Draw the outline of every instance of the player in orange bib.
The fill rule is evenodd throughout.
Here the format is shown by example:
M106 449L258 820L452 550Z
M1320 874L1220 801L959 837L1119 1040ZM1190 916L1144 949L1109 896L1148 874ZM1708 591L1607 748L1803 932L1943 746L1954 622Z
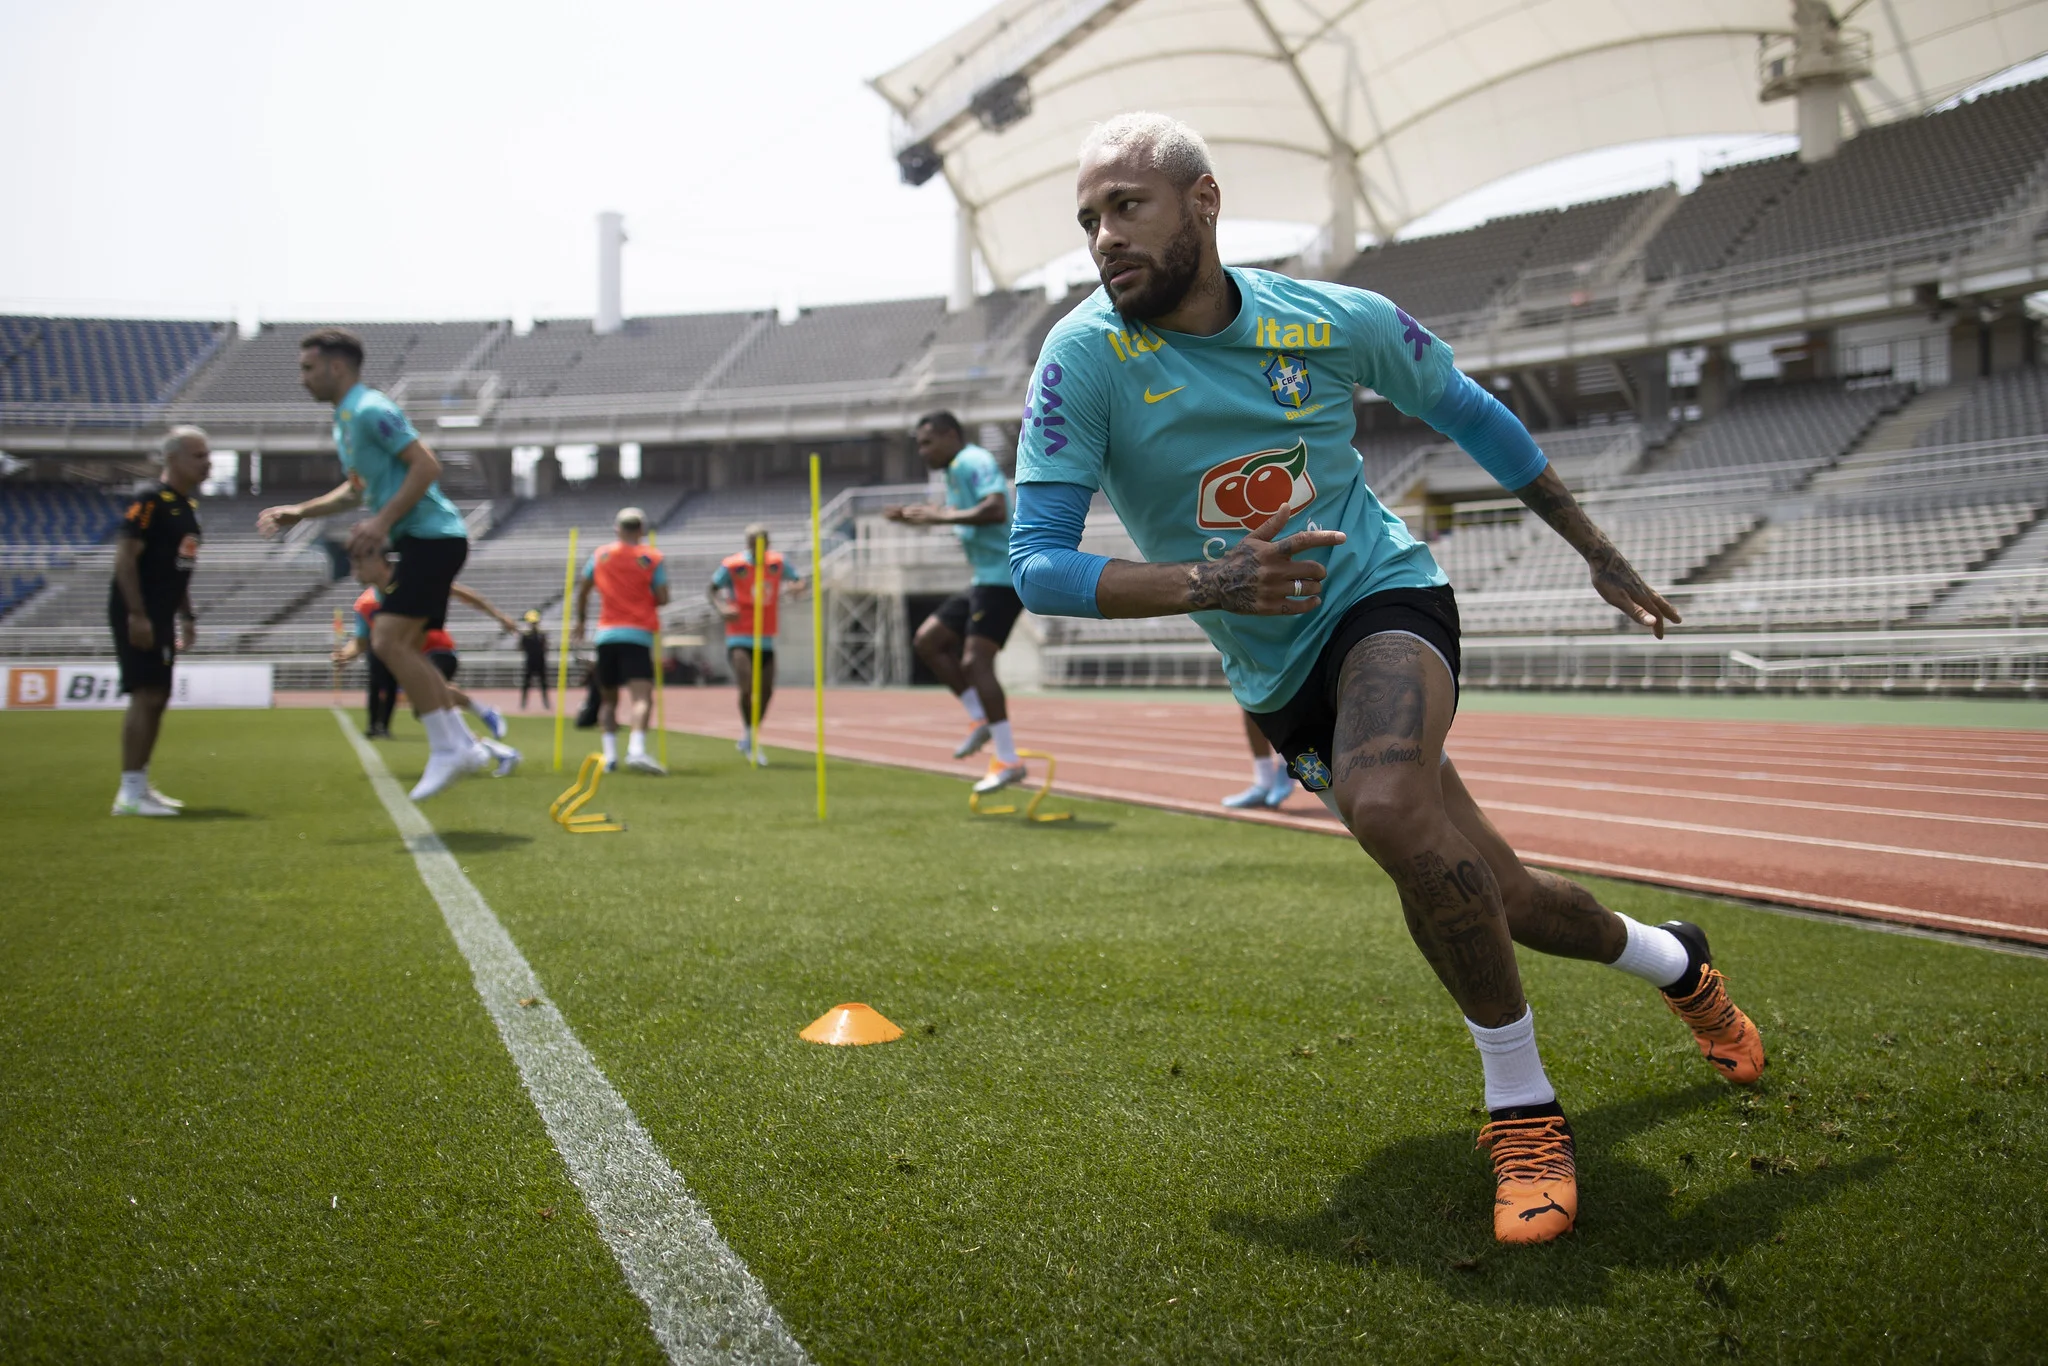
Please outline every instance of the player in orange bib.
M747 550L724 558L711 580L706 595L725 622L725 646L737 689L743 731L737 746L741 754L760 766L767 766L765 751L750 733L752 718L753 631L755 592L755 556L761 557L761 692L759 716L765 719L775 680L774 638L778 628L779 603L786 584L791 595L802 593L809 584L790 567L782 553L769 549L769 529L758 522L745 529Z
M654 650L660 627L659 609L668 603L670 594L663 557L658 549L642 544L646 526L645 514L636 507L623 508L615 518L618 540L592 554L583 571L577 592L572 640L579 642L584 638L590 593L595 589L601 600L597 637L597 677L601 692L602 744L606 771L617 770L618 693L624 686L630 699L627 769L658 775L666 771L646 750L646 731L651 713L655 673Z
M383 608L387 584L366 587L353 604L351 637L332 653L333 662L342 666L361 656L368 659L368 723L365 737L388 739L399 688L399 682L370 648L372 618ZM502 743L509 729L498 710L471 697L453 683L460 664L455 639L444 627L426 631L421 650L445 681L451 702L479 717L492 736L479 741L496 761L495 776L507 776L517 767L521 756L518 750ZM450 586L450 597L494 618L506 630L516 630L516 623L481 595L458 583Z

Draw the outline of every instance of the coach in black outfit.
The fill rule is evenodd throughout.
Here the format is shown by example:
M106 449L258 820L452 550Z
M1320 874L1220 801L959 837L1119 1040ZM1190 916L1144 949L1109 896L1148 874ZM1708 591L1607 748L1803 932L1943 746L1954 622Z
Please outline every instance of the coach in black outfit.
M182 804L152 789L147 770L171 691L175 651L192 647L197 629L188 589L202 537L193 496L209 474L211 454L207 435L197 427L176 426L158 443L162 464L159 487L142 495L127 509L121 524L109 601L109 622L120 670L120 688L130 698L122 730L122 776L112 815L177 816Z

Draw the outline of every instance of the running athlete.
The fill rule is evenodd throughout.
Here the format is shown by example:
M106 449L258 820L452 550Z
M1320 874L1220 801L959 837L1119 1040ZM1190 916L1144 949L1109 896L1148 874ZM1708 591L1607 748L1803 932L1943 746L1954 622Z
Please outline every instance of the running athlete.
M108 612L120 673L120 688L129 698L122 729L122 774L111 814L118 816L168 817L177 815L184 804L157 791L150 784L148 769L171 692L176 651L193 648L197 627L188 588L202 536L193 496L210 472L210 446L205 432L193 426L172 427L158 445L162 465L159 487L139 497L126 511L120 527Z
M519 644L523 657L523 663L520 687L520 709L526 710L530 687L537 684L544 711L548 706L547 651L547 637L541 626L541 614L535 610L528 610L522 617L523 627L519 634Z
M1549 1241L1572 1228L1578 1206L1572 1134L1541 1062L1513 946L1609 964L1659 986L1709 1062L1732 1082L1754 1082L1766 1063L1757 1030L1729 998L1701 930L1682 921L1651 928L1607 910L1570 880L1524 866L1477 805L1442 750L1457 702L1458 620L1446 576L1362 481L1350 395L1363 384L1457 442L1586 557L1595 592L1657 636L1678 617L1582 511L1520 422L1453 366L1449 349L1416 320L1376 293L1220 264L1214 229L1222 198L1201 136L1165 116L1129 113L1095 129L1081 149L1077 216L1104 285L1052 329L1038 361L1019 446L1019 515L1011 553L1024 599L1037 612L1116 618L1191 613L1220 651L1235 697L1395 883L1411 935L1460 1009L1481 1055L1490 1121L1479 1134L1495 1165L1495 1237L1509 1243ZM1120 516L1146 562L1111 560L1078 551L1089 499L1099 488Z
M960 422L951 412L935 411L920 419L914 431L917 448L930 469L945 471L946 502L884 508L885 517L908 525L953 525L972 571L969 590L945 600L917 629L912 643L919 656L960 701L972 726L953 754L956 759L967 758L993 739L995 756L973 790L984 795L1025 779L1028 770L1017 753L995 662L1024 606L1011 583L1009 489L996 458L981 446L967 442Z
M346 546L360 582L384 583L387 541L395 551L389 591L372 627L372 648L404 690L429 737L429 759L411 797L423 800L492 762L492 754L469 732L443 680L423 654L425 632L444 627L449 590L468 555L467 529L461 514L438 487L440 464L404 414L386 395L362 383L363 345L353 332L327 327L304 337L298 358L302 384L316 400L334 404L334 441L347 479L336 489L304 503L267 508L258 518L259 531L271 536L305 519L331 516L362 505L372 514L351 527Z
M602 694L602 746L606 771L617 770L618 697L622 685L628 693L630 706L627 768L659 776L666 771L646 750L646 732L651 713L655 672L654 648L660 627L659 609L668 603L670 595L662 553L641 543L645 530L645 513L631 506L616 515L617 542L594 552L584 567L577 592L572 640L580 643L585 633L589 597L594 587L601 599L597 645L596 675Z
M1252 784L1245 789L1222 799L1222 806L1232 809L1259 807L1278 809L1294 791L1294 783L1280 757L1275 754L1255 715L1249 712L1242 712L1243 722L1253 761L1254 774Z
M769 763L764 749L752 733L752 693L755 559L758 555L762 563L761 620L761 692L759 716L765 720L775 681L776 663L774 639L779 623L779 604L785 588L792 595L800 595L809 585L787 562L781 552L769 549L769 528L757 522L744 529L747 550L724 558L707 586L707 598L725 623L725 644L729 666L737 684L743 733L736 745L742 756L764 768Z

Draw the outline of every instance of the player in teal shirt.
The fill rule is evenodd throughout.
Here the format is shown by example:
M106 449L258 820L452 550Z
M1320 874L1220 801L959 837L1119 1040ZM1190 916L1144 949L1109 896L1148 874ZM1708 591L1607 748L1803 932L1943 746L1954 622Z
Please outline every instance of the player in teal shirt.
M306 518L326 517L362 506L371 514L351 527L346 543L360 582L385 588L385 600L372 625L372 649L403 687L429 736L430 750L425 772L411 793L416 800L436 794L461 777L493 764L492 756L468 730L439 673L426 660L421 648L427 631L444 627L450 590L465 561L469 544L461 514L438 488L439 461L395 403L360 379L365 355L361 339L341 328L323 328L302 339L299 361L301 383L316 400L334 404L333 440L346 479L337 489L310 501L266 509L258 519L259 530L269 536Z
M1131 114L1098 127L1082 150L1076 214L1104 285L1052 331L1038 360L1020 439L1012 555L1017 585L1034 611L1124 618L1191 613L1223 654L1231 689L1305 785L1318 792L1395 884L1412 937L1463 1013L1481 1054L1496 1179L1495 1236L1503 1242L1547 1242L1572 1228L1578 1206L1571 1132L1542 1065L1512 946L1611 964L1658 986L1724 1077L1753 1082L1765 1060L1754 1026L1730 1001L1697 926L1645 926L1607 910L1573 882L1523 865L1473 800L1443 750L1455 709L1459 642L1455 597L1431 556L1366 487L1354 448L1353 390L1363 386L1454 439L1586 557L1596 591L1657 635L1678 618L1587 518L1520 422L1454 367L1448 347L1389 300L1362 290L1221 266L1214 229L1223 199L1200 135L1163 115ZM1106 494L1146 562L1109 560L1077 550L1094 491Z
M1024 608L1010 577L1011 510L1009 485L991 452L967 441L959 419L948 411L936 411L921 418L914 431L917 446L929 469L943 471L946 503L885 508L887 518L912 525L949 525L954 528L971 569L968 591L948 598L918 627L912 643L920 658L959 699L970 720L970 731L955 749L954 758L965 759L993 740L995 756L974 791L990 793L1027 777L1027 769L1015 747L1004 694L995 672L995 661Z

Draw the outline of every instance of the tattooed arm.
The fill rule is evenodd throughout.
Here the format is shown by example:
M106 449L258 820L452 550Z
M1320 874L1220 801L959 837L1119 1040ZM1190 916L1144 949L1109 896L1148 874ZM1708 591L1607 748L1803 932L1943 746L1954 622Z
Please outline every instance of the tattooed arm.
M1303 531L1276 541L1272 539L1284 526L1288 513L1283 509L1214 561L1152 564L1113 559L1103 567L1095 589L1095 604L1104 617L1153 617L1209 610L1261 615L1306 614L1320 605L1319 588L1327 570L1318 562L1291 558L1305 550L1342 544L1344 533L1332 531Z
M1662 639L1666 621L1679 624L1681 617L1668 601L1652 590L1594 522L1590 519L1553 468L1546 468L1536 479L1514 491L1517 497L1581 554L1590 566L1593 588L1606 601Z

